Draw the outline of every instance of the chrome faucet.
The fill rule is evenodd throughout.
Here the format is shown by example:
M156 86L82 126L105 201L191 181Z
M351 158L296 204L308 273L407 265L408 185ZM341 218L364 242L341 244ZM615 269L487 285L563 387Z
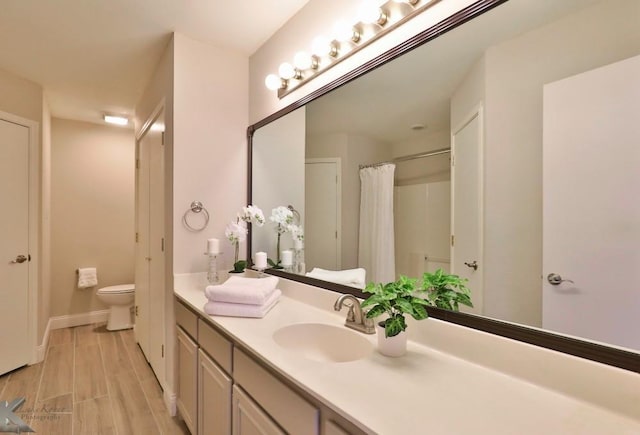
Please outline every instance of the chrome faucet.
M336 301L334 305L334 311L340 311L344 305L350 308L349 309L345 323L345 326L367 334L375 334L374 320L366 317L357 298L350 294L342 294ZM351 300L351 304L344 304L347 299Z

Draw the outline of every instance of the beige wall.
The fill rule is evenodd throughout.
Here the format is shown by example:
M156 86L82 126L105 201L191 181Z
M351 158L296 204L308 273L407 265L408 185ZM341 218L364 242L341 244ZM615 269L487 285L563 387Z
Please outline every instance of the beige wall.
M134 282L134 137L133 130L54 118L51 123L51 245L52 256L51 267L51 317L87 312L107 308L96 298L96 288ZM78 289L76 271L80 267L98 267L98 287L91 289Z
M35 83L22 78L0 69L0 110L41 123L43 114L43 90L41 86Z
M246 204L247 190L247 158L246 129L248 125L248 60L244 55L223 50L175 33L174 38L174 100L173 207L174 273L189 273L206 271L207 261L203 253L206 248L206 239L215 237L221 240L223 252L219 267L232 268L233 251L224 244L224 232L227 222L235 217L239 209ZM210 213L209 225L202 232L190 232L183 226L182 217L193 200L201 201Z

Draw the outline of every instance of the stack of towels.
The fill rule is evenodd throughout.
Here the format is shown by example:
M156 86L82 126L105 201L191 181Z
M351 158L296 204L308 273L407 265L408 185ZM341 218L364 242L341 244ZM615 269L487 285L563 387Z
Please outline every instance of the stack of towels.
M306 274L306 276L327 281L358 288L365 289L366 271L364 268L349 269L336 271L323 269L316 267Z
M278 278L274 276L262 278L251 278L231 276L227 281L220 285L211 285L206 287L205 294L208 300L204 307L204 311L209 315L262 318L276 305L282 293L277 287Z

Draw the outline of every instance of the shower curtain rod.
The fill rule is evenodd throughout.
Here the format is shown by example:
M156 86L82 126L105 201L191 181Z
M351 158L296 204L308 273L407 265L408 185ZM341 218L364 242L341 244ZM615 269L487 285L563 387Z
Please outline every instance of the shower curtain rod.
M443 148L437 150L421 153L400 157L394 159L390 161L364 165L359 165L359 169L381 166L386 164L402 162L407 161L434 156L451 152L450 148Z

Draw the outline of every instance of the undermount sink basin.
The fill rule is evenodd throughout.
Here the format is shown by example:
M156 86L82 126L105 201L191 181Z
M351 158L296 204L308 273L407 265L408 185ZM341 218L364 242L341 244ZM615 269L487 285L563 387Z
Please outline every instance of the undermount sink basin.
M313 323L302 323L283 327L274 332L273 337L276 343L284 348L308 359L323 362L347 362L362 359L369 355L373 349L371 342L357 332L352 331L342 326L339 327L325 324Z

